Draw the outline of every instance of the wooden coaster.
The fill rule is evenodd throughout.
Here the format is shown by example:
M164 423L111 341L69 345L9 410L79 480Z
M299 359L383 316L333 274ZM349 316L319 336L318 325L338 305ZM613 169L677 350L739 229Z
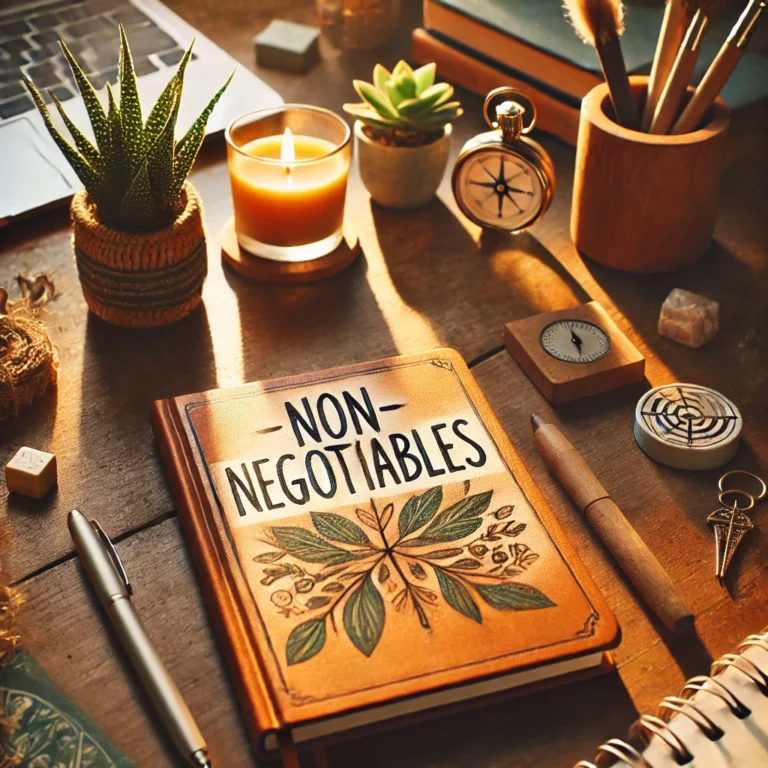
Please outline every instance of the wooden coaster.
M330 277L340 272L352 263L361 251L357 237L345 230L344 238L339 246L332 252L322 257L307 261L295 262L285 262L262 258L249 253L239 246L234 226L234 218L230 218L219 235L223 262L244 276L265 282L285 284L299 284L316 282Z

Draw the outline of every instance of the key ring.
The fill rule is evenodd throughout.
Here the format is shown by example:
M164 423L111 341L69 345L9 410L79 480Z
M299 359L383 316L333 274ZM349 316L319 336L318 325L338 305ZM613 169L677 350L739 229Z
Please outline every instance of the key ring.
M721 508L710 514L706 520L714 532L716 555L715 575L722 584L729 565L732 561L734 553L750 530L754 529L754 524L746 513L756 507L756 502L765 498L768 491L765 481L753 473L743 470L731 470L723 475L718 482L719 494L718 498ZM749 478L758 483L759 493L755 495L740 488L726 488L726 479L736 475ZM746 501L746 506L740 506L738 501Z
M740 490L738 492L751 496L753 502L761 500L766 497L768 490L765 482L758 476L748 471L736 469L728 472L721 477L718 483L718 487L721 492L731 492L725 490L724 485L726 479L732 476L737 475L748 477L758 482L761 492L756 496Z
M719 502L726 508L735 510L737 509L741 512L745 512L755 508L756 498L747 492L736 489L731 489L722 492L718 498ZM749 499L748 505L744 507L733 504L726 504L725 499L729 496L736 496Z

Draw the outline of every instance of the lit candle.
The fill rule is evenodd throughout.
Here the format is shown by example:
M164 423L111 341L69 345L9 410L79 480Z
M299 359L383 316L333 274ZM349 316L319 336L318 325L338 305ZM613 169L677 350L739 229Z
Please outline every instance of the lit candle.
M343 125L337 127L335 135L319 124L318 136L311 134L312 120L297 121L298 132L286 127L282 133L257 136L261 129L237 130L236 122L228 129L229 152L229 168L236 229L241 246L252 253L278 259L295 260L298 252L300 258L315 258L334 249L341 240L350 156L347 125L340 118L323 110L317 110L327 122L329 115ZM290 249L302 248L292 255ZM315 110L308 108L312 117Z

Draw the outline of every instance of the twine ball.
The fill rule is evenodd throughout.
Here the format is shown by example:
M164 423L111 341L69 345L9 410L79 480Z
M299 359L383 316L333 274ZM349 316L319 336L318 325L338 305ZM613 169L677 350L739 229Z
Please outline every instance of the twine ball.
M17 415L21 409L42 397L50 386L57 381L58 355L45 325L31 314L31 303L27 300L9 303L7 289L0 287L0 423Z

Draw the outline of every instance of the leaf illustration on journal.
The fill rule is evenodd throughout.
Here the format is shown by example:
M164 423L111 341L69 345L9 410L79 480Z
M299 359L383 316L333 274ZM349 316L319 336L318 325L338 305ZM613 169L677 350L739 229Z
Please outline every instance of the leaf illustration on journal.
M396 516L394 504L371 501L369 507L355 509L355 519L331 512L310 512L312 530L297 526L271 526L265 538L266 549L252 559L263 568L260 584L274 589L269 598L277 611L288 620L302 619L290 632L284 651L288 666L308 661L323 650L330 635L343 632L359 652L370 658L384 634L389 611L391 620L403 621L409 613L427 633L432 631L431 612L450 609L479 624L483 624L483 610L512 611L542 610L556 604L536 587L515 580L532 566L540 556L518 538L526 531L526 523L514 519L515 505L491 506L494 491L471 494L468 485L462 484L463 498L446 506L441 485L408 497Z

